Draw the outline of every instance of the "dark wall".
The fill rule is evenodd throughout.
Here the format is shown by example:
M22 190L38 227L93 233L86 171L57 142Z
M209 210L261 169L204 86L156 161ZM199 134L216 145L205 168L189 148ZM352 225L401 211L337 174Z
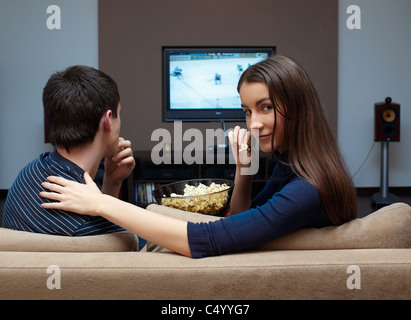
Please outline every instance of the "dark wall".
M159 142L151 142L151 133L158 128L168 128L172 133L173 123L162 123L161 107L161 46L254 46L276 46L278 55L290 56L300 62L310 75L320 94L323 102L328 111L331 127L337 132L338 23L338 0L209 0L205 1L193 0L117 0L99 0L99 68L115 78L120 87L122 110L122 136L132 141L134 150L149 150ZM207 123L185 123L183 129L194 127L203 130L207 128L219 128L221 124ZM229 123L226 128L232 127Z

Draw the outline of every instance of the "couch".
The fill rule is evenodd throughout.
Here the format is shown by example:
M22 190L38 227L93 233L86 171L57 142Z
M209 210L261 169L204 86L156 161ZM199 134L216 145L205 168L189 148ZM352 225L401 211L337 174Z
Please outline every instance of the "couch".
M411 299L411 207L403 203L397 203L378 210L367 216L341 225L317 229L313 228L300 230L250 251L199 259L191 259L149 243L145 252L137 252L138 238L129 232L83 237L69 237L37 234L0 228L0 299L116 299L201 300L228 299L232 300L303 299ZM148 210L180 219L194 221L208 221L220 218L181 211L151 204Z

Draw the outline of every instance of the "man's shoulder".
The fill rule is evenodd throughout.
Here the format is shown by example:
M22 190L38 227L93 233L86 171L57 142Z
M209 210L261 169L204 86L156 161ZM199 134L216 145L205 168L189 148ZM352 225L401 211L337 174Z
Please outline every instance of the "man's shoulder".
M35 159L26 165L20 172L17 181L19 178L22 182L25 179L29 179L37 177L44 179L51 175L55 176L59 176L69 180L72 180L84 183L84 171L78 166L74 163L67 159L61 156L55 151L53 152L45 152L39 155L38 159Z
M23 182L27 179L30 179L36 176L41 170L42 172L42 158L46 155L43 153L37 158L31 161L22 168L18 174L14 182L14 184Z
M61 176L70 180L79 180L71 169L57 159L52 159L52 153L42 153L39 157L26 165L20 172L9 190L6 201L4 211L4 219L3 224L8 228L33 232L52 234L73 235L85 222L91 219L68 212L57 210L52 214L40 205L46 200L40 197L39 192L44 190L41 184L51 175L56 175Z
M8 193L14 193L18 190L24 190L24 193L35 193L42 189L41 184L46 181L48 176L57 176L64 177L65 179L83 182L81 178L81 173L79 173L77 168L73 169L65 164L60 163L58 159L53 158L53 153L49 152L44 152L37 158L28 163L18 174L11 187Z

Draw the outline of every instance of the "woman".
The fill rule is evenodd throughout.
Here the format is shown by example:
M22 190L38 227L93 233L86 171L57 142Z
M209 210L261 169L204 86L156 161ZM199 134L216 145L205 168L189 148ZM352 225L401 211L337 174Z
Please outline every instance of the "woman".
M59 202L44 203L43 207L49 209L63 209L81 214L89 214L102 216L147 240L187 256L195 258L217 255L248 249L267 242L301 228L318 227L341 224L356 217L356 196L353 184L329 127L317 93L303 68L290 58L278 56L254 65L247 69L240 78L238 88L246 118L248 130L258 133L259 144L262 151L273 153L275 164L272 176L268 185L251 201L251 176L241 175L245 151L240 147L251 140L251 132L237 127L228 136L237 161L235 187L230 206L233 215L217 221L197 224L178 220L153 213L101 193L86 172L85 178L86 184L81 185L58 177L49 177L43 186L53 192L41 192L42 196Z

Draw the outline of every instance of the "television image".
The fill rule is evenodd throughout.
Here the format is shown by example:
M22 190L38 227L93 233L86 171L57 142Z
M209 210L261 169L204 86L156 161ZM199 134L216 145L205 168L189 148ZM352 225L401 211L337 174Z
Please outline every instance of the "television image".
M275 47L162 47L163 69L163 121L244 121L245 117L241 107L240 97L237 91L238 81L242 73L251 65L275 55Z

